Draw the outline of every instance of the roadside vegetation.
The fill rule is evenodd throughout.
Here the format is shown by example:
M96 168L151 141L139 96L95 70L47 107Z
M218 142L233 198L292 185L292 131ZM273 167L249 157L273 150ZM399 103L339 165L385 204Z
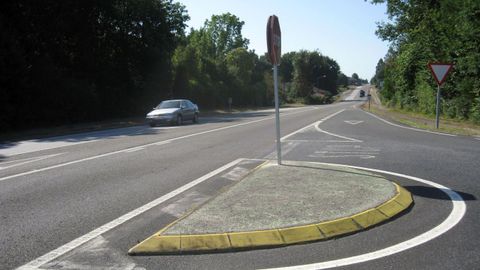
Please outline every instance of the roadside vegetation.
M439 129L435 129L435 115L428 115L416 112L383 105L379 96L378 89L372 88L370 92L371 94L371 98L370 107L368 103L366 103L361 106L366 111L373 113L385 119L388 119L411 127L433 131L460 135L475 136L480 137L480 126L472 121L466 120L453 119L446 117L441 117L440 122Z
M454 124L453 132L469 130L471 126L477 130L480 121L480 0L405 1L373 0L372 3L386 3L390 22L379 24L377 35L382 39L391 42L390 50L384 58L379 60L376 69L376 73L370 82L377 86L382 103L392 112L403 113L412 120L403 122L420 127L430 127L430 120L435 116L437 86L427 66L429 62L435 62L454 63L454 68L441 88L441 129L448 129L449 124ZM475 134L477 131L467 131L466 134ZM423 119L419 121L411 119Z
M3 1L0 5L0 133L36 128L42 128L142 116L163 99L174 98L188 98L198 104L202 110L226 109L230 99L234 108L249 108L273 106L273 82L271 65L264 56L248 48L249 42L242 34L243 20L230 13L211 16L199 29L186 29L186 22L190 19L185 6L172 0L78 1L71 0L57 1ZM279 70L280 76L280 95L283 103L319 104L332 102L332 97L337 94L339 86L364 83L355 73L350 78L344 74L335 60L316 51L298 51L284 54Z

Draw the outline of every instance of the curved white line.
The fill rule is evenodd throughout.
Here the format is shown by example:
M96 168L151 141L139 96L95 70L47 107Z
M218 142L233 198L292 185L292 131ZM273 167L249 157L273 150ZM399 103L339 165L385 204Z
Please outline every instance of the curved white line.
M405 178L432 186L447 194L452 202L453 206L452 210L447 218L440 224L428 231L413 238L389 247L368 253L363 254L346 258L310 264L276 268L268 268L271 270L292 270L290 269L301 270L325 269L342 266L350 265L377 259L398 253L412 248L427 242L445 233L456 225L463 217L466 211L466 204L462 197L457 193L449 188L437 183L416 177L406 175L387 171L354 166L338 164L313 162L308 162L314 164L318 164L338 166L358 169L381 173L382 173Z
M321 129L319 126L322 122L318 122L315 126L316 130L320 132L324 133L328 135L340 138L353 142L359 142L359 143L363 142L363 141L351 138L344 136L339 135L332 133L326 131Z
M404 126L392 123L380 117L369 112L367 112L363 110L360 110L374 117L383 122L396 127L412 130L416 131L421 132L439 135L454 137L457 137L457 135L444 133L436 132L425 130L409 127Z

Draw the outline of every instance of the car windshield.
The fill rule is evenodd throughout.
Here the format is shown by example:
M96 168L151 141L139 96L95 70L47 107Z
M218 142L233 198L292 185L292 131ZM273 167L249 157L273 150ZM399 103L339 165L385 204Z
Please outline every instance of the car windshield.
M162 101L157 107L157 109L174 108L180 108L180 101Z

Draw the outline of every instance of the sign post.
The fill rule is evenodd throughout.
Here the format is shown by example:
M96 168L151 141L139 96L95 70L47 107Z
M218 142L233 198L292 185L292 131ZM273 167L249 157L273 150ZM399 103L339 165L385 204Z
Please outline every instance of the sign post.
M428 65L430 69L433 76L437 83L437 87L436 108L436 127L438 130L439 126L439 120L440 98L440 87L445 81L448 74L453 66L453 64L449 63L429 63Z
M274 15L269 17L267 25L267 43L269 59L273 66L274 93L275 102L275 106L276 136L277 160L277 164L281 165L282 162L281 157L280 125L279 110L278 82L278 65L280 65L281 55L281 32L278 17Z

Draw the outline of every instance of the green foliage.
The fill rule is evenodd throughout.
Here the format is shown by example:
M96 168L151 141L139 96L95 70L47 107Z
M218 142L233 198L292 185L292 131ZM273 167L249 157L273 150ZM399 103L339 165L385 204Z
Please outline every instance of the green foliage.
M298 52L286 54L285 61L283 56L282 58L282 62L291 63L292 68L288 67L290 64L283 70L283 75L285 80L292 78L292 88L289 92L289 98L292 99L300 98L304 99L306 103L310 103L311 97L315 89L327 91L329 96L335 95L337 92L337 87L339 78L339 74L341 74L339 65L332 59L326 56L321 55L317 50L312 52L303 50Z
M188 18L184 6L168 0L82 1L2 1L0 5L0 86L1 90L0 109L0 131L19 128L77 122L142 113L151 106L152 101L168 95L171 81L171 70L170 57L179 41L184 35L185 22Z
M420 78L418 80L417 78L416 89L416 96L418 99L418 105L416 109L415 110L422 113L431 115L435 114L436 95L436 91L435 90L428 81Z
M0 132L38 126L47 126L144 114L149 108L166 98L189 98L205 109L227 108L229 98L233 98L233 106L264 106L273 104L273 88L272 67L263 55L259 57L248 48L249 41L242 36L243 21L231 13L214 15L199 29L192 29L186 36L185 23L189 18L184 6L171 0L150 0L60 1L32 1L21 0L0 2ZM348 78L340 72L340 68L334 60L317 52L300 51L283 54L279 73L280 98L284 101L303 101L309 104L320 104L331 102L330 97L337 93L337 84L348 84ZM464 65L473 64L465 60Z
M337 85L340 86L347 87L349 82L348 81L348 77L344 74L341 72L339 72L337 81Z
M234 106L260 106L265 104L266 90L263 74L270 66L260 60L254 52L248 50L248 40L243 37L241 32L244 22L234 15L228 13L220 15L213 15L210 20L206 21L203 27L197 30L193 29L185 40L185 44L177 48L173 56L175 77L173 85L173 97L187 97L195 101L203 108L227 108L229 98L232 98Z
M383 59L379 59L376 66L376 71L374 76L371 80L371 84L375 84L377 87L377 88L381 89L381 87L384 81L385 77L385 61L384 63Z
M392 45L382 68L379 60L374 78L375 83L379 83L383 74L383 88L381 92L382 98L391 105L430 114L435 112L435 102L436 84L427 68L428 62L451 62L455 64L453 71L442 88L442 102L441 111L448 117L463 119L471 119L478 122L478 101L480 97L480 55L480 15L480 2L475 0L406 1L386 0L374 0L373 3L387 3L387 12L392 21L388 23L380 23L376 34L381 38L390 41Z
M293 78L294 68L293 64L296 54L296 52L289 52L287 53L282 55L281 60L281 64L279 67L279 73L282 78L284 82L292 82Z

